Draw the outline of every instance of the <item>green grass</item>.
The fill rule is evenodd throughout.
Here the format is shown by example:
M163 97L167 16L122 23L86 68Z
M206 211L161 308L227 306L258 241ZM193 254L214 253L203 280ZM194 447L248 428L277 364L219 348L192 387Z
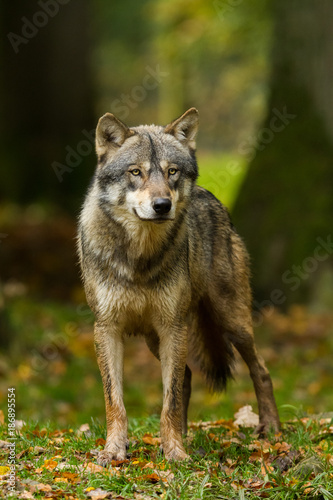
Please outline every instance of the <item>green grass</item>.
M260 497L285 500L301 498L321 498L326 500L333 498L332 420L294 419L284 423L282 433L260 439L253 435L253 429L234 427L230 421L211 422L205 426L190 429L185 445L191 460L181 463L166 462L158 446L144 443L144 434L158 435L158 418L152 417L144 419L130 419L129 426L130 445L125 463L114 462L110 469L95 468L97 451L103 448L105 431L98 423L92 421L88 432L81 434L77 428L57 429L54 423L28 422L16 436L16 468L17 490L13 498L20 498L23 491L33 492L33 498L88 498L89 490L101 489L105 492L112 492L112 498L141 499L152 498L175 499L235 499ZM3 482L0 498L7 498L5 469L1 468ZM2 467L6 467L8 450L2 446L0 454ZM6 425L1 425L0 430L0 439L6 442L9 438ZM304 460L311 458L311 465L306 467ZM46 494L42 488L50 489Z

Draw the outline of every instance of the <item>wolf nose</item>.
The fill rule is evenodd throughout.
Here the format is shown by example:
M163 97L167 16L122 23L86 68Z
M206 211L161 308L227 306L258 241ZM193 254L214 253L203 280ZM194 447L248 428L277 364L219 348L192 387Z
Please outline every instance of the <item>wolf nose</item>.
M167 213L170 211L171 207L172 204L170 199L166 198L157 198L157 199L153 201L153 208L156 213L162 215Z

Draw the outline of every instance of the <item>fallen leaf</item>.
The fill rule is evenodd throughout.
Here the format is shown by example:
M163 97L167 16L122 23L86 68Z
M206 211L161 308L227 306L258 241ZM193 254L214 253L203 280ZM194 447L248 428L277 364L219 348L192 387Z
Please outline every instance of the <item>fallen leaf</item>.
M95 446L105 446L106 442L106 440L102 438L98 438L95 442Z
M78 474L69 472L62 472L60 476L68 480L69 482L74 483L81 481L78 475Z
M31 451L31 447L30 447L26 449L21 451L21 452L16 455L16 459L19 460L25 455L29 453Z
M26 491L22 491L24 492L20 493L20 497L18 498L26 500L32 500L30 499L34 500L34 497L31 492Z
M155 484L160 481L160 477L155 473L151 474L143 475L141 479L151 482L153 484Z
M265 476L270 473L275 471L273 467L269 465L263 460L262 462L261 471L262 475Z
M119 471L111 468L102 467L97 464L90 462L89 463L85 463L81 466L78 468L84 472L96 473L100 473L110 475L119 474Z
M73 431L73 429L59 429L52 431L50 434L50 436L54 437L63 436L65 434L74 432Z
M44 464L43 464L42 468L44 468L48 470L52 470L57 467L58 463L57 461L50 459L49 460L45 460Z
M261 450L257 450L253 452L252 453L249 458L249 461L252 463L256 461L259 461L263 459L266 460L269 458L270 453L268 452L264 452Z
M154 445L160 445L161 443L161 438L153 438L150 433L146 433L143 437L142 439L145 444Z
M253 406L247 405L237 410L239 411L234 414L235 419L234 424L245 427L255 427L260 424L259 423L259 416L253 412L252 407Z
M4 425L5 421L5 419L4 414L2 410L0 410L0 425Z
M77 433L78 436L85 435L90 437L91 433L89 424L87 422L86 424L82 424L78 430Z
M38 437L45 437L47 434L47 430L48 429L44 428L40 430L37 428L32 431L32 434Z
M96 464L90 462L87 464L82 465L85 467L87 471L94 473L99 472L105 472L105 468Z
M279 443L281 442L277 442L273 447L273 449L277 450L278 454L280 454L289 451L291 447L291 445L285 442Z
M131 463L130 462L130 460L126 459L122 460L112 460L111 463L112 467L117 467Z
M223 419L213 422L214 426L219 427L223 427L231 431L235 432L239 430L238 424L236 424L232 419L226 420L227 419Z
M26 422L23 420L15 420L15 427L16 431L20 432L19 431L26 425Z
M232 481L231 483L231 487L237 491L237 490L244 489L244 484L242 480L238 480L240 481Z
M38 454L42 454L42 453L46 452L46 448L44 448L39 446L35 446L33 449L34 453Z
M52 487L50 485L42 483L38 483L36 486L36 490L39 491L43 491L45 492L52 491Z
M0 476L7 474L10 470L10 467L6 466L0 466Z
M102 488L93 489L87 488L86 493L87 491L87 497L91 498L95 500L102 500L106 498L112 498L112 493L101 489Z
M227 420L225 419L219 419L221 420L213 421L207 421L191 422L188 426L192 429L202 428L203 429L214 428L223 427L228 429L232 431L238 431L238 425L234 423L232 419Z

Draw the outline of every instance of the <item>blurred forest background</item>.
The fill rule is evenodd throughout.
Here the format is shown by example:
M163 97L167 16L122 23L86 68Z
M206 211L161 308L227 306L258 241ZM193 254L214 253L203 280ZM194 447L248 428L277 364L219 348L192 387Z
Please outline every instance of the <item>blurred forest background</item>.
M93 349L92 336L93 318L84 300L75 250L75 226L80 207L95 165L94 130L99 116L110 110L129 125L144 123L166 124L193 105L199 109L201 125L198 142L199 182L230 208L233 220L251 253L254 291L254 319L259 346L272 373L279 407L318 413L333 410L332 315L333 298L332 237L333 189L333 3L329 0L154 0L94 0L42 0L26 2L0 0L1 43L0 111L0 404L5 407L8 387L17 387L17 418L50 418L61 423L89 421L90 417L104 419L102 386ZM159 366L140 339L129 339L125 364L125 397L130 417L160 411L162 393ZM225 395L211 395L205 388L199 375L195 373L190 418L230 416L242 405L256 401L245 366L239 360L236 378Z

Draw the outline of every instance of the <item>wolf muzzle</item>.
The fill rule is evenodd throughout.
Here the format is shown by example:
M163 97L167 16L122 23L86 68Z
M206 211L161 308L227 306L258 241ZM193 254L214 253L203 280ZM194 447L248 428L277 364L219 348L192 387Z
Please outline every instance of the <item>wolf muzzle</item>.
M158 198L154 200L153 201L152 206L154 210L157 214L162 215L169 213L171 209L172 203L170 199L168 198Z

